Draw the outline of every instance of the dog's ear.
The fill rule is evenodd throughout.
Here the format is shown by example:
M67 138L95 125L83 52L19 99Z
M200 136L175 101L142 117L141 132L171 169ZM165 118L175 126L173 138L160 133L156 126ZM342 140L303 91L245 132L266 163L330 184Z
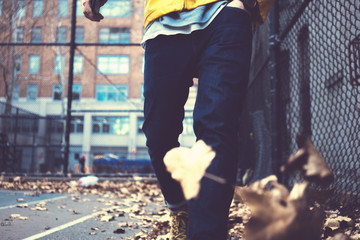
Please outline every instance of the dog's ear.
M239 196L251 210L251 217L249 221L245 226L245 238L248 240L262 240L266 239L271 240L316 240L320 239L321 233L321 229L324 217L324 213L315 207L310 210L307 199L307 192L308 182L296 183L290 193L287 191L286 187L278 183L275 176L271 176L254 183L248 187L236 187L235 194Z
M298 134L296 138L296 142L298 146L298 151L294 155L290 156L286 164L280 168L282 172L291 172L299 170L303 173L305 179L309 181L317 184L322 186L326 186L330 184L334 181L334 176L320 152L314 145L308 137L304 135Z

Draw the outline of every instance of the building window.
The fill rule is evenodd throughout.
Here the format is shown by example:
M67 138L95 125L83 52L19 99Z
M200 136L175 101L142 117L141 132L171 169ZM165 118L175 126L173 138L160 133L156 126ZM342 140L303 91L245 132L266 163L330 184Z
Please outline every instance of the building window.
M100 85L96 85L96 97L97 101L104 102L123 102L127 100L128 96L128 85L123 84L123 85L117 84L119 85L102 85L98 84Z
M99 32L99 43L114 44L121 43L125 44L130 43L130 29L128 28L101 28Z
M20 74L21 73L22 63L22 55L15 55L15 66L16 74Z
M34 0L33 11L33 17L38 17L42 16L43 8L43 0Z
M81 0L77 0L77 1L76 16L79 17L84 17L84 15L82 11Z
M144 117L138 117L137 120L137 133L140 134L144 134L142 127L143 127L144 121Z
M19 100L20 84L16 84L13 89L12 98L13 101L17 101Z
M62 88L61 84L53 84L53 90L52 99L55 100L61 100L62 98Z
M83 56L81 55L75 55L74 58L73 73L75 74L79 74L83 73Z
M16 28L15 31L15 38L17 39L14 39L14 42L18 43L22 43L24 39L24 28L20 27L18 28Z
M26 133L31 132L38 132L39 126L39 119L33 119L29 118L26 116L19 115L17 119L13 119L11 120L11 124L10 131L15 132L22 132Z
M36 28L32 28L31 33L31 42L34 43L40 43L41 41L41 36L42 34L41 27L34 27Z
M128 116L108 117L102 117L98 116L100 117L93 117L92 120L92 132L95 133L103 134L120 135L127 135L129 134L130 126L130 120Z
M73 84L72 89L72 97L73 101L79 101L81 98L81 93L82 89L81 84Z
M130 17L131 15L131 10L132 4L131 0L110 0L102 7L101 12L104 17Z
M64 121L60 120L58 120L56 119L61 119L61 116L49 116L49 118L47 118L47 129L49 133L63 133L64 131Z
M182 134L187 135L194 135L193 128L193 118L191 117L185 117L183 121L183 130Z
M39 73L40 60L40 56L38 55L30 55L29 60L29 73L31 74L35 74Z
M55 57L54 68L54 72L55 74L59 74L64 72L65 64L65 56L63 55L58 55Z
M129 72L129 56L119 56L111 55L103 56L105 55L101 56L98 56L98 73L103 74L117 74L115 75L124 74L128 74Z
M68 15L69 8L68 4L68 0L59 0L58 3L58 16L63 17L67 17Z
M75 116L71 118L70 132L73 133L83 133L84 123L84 118L81 116L76 116L75 118Z
M28 84L27 87L27 101L36 101L37 97L37 95L38 85L36 84Z
M17 18L24 18L26 15L26 0L18 0L17 2L16 17Z
M76 27L75 40L76 43L84 43L84 27Z
M67 27L57 27L57 33L56 42L61 43L66 43L67 39Z

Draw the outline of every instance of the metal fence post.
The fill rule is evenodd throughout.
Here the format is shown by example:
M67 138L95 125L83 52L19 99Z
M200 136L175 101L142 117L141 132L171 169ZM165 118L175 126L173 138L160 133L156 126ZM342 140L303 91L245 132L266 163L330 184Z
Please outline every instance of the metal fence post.
M279 169L281 162L281 156L279 128L280 115L279 100L279 91L278 68L278 60L280 51L279 30L279 20L278 1L275 1L272 10L270 17L270 29L269 46L270 60L269 64L270 76L270 86L271 108L271 118L270 122L271 128L271 136L272 166L272 170L275 174L279 175Z
M72 100L73 75L73 71L74 55L76 44L75 46L75 41L76 19L76 8L77 2L78 1L74 0L72 2L72 9L71 30L70 49L69 70L68 90L67 99L67 108L66 123L65 142L64 163L64 174L67 174L68 170L69 159L70 137L71 114Z

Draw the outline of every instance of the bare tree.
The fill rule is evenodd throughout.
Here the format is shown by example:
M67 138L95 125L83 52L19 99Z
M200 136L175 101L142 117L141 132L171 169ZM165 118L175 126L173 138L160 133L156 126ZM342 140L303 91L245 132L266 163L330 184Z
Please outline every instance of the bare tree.
M48 28L51 35L46 37L52 42L56 42L56 29L62 25L61 19L57 11L58 10L57 1L46 1L47 6L41 18L28 18L25 19L26 7L31 5L35 0L11 0L11 2L7 1L3 1L2 8L2 15L0 18L0 41L4 43L13 43L22 42L25 34L24 29L25 25L27 29L31 29L35 26L41 25L43 29ZM28 51L34 48L16 47L15 45L1 46L0 67L0 79L3 91L2 94L5 98L5 106L4 115L10 115L12 106L13 96L14 89L19 80L17 72L20 71L21 63L17 60L21 53ZM65 100L64 91L66 82L65 81L64 66L63 61L59 61L59 67L63 71L59 71L58 80L62 90L61 93L61 117L65 117ZM60 45L51 47L56 55L61 56L63 53L65 56L67 48L65 50ZM2 131L7 132L10 126L10 117L2 123ZM36 78L41 80L44 76L37 75ZM29 76L21 78L29 79Z
M19 64L16 60L16 47L15 45L7 47L3 47L3 56L0 60L0 67L2 72L1 76L4 87L5 105L4 115L10 115L11 111L11 107L13 95L13 91L16 84L17 78L17 72L19 68ZM18 32L20 28L21 19L24 17L24 13L26 8L26 1L19 1L11 0L10 6L3 1L2 9L3 15L1 19L0 25L2 29L8 30L3 35L3 42L18 42ZM5 118L2 125L3 127L2 131L7 132L10 126L10 118ZM10 27L7 26L10 21Z

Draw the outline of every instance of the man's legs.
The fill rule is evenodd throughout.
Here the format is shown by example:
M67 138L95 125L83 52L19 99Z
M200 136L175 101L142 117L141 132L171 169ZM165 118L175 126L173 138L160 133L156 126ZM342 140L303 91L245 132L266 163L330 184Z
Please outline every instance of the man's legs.
M189 88L192 84L192 75L191 70L193 69L192 56L192 49L188 35L176 35L174 36L159 36L154 39L147 42L145 54L144 95L145 99L144 108L144 113L145 119L143 127L144 132L147 138L147 145L149 149L149 154L163 194L170 208L175 208L180 207L186 204L181 187L178 182L172 179L163 162L163 158L167 151L175 147L179 146L178 138L183 129L182 123L184 116L184 105L188 97Z
M204 30L192 34L194 44L199 54L199 61L198 65L199 81L198 92L194 112L194 130L198 139L202 139L215 150L216 156L207 170L207 172L226 179L227 185L221 184L207 178L203 178L198 198L189 201L188 206L189 213L188 238L192 240L225 240L227 235L227 223L229 207L233 196L233 186L235 182L237 169L237 122L245 97L248 79L251 54L251 40L252 36L249 16L241 9L225 7L209 26Z

